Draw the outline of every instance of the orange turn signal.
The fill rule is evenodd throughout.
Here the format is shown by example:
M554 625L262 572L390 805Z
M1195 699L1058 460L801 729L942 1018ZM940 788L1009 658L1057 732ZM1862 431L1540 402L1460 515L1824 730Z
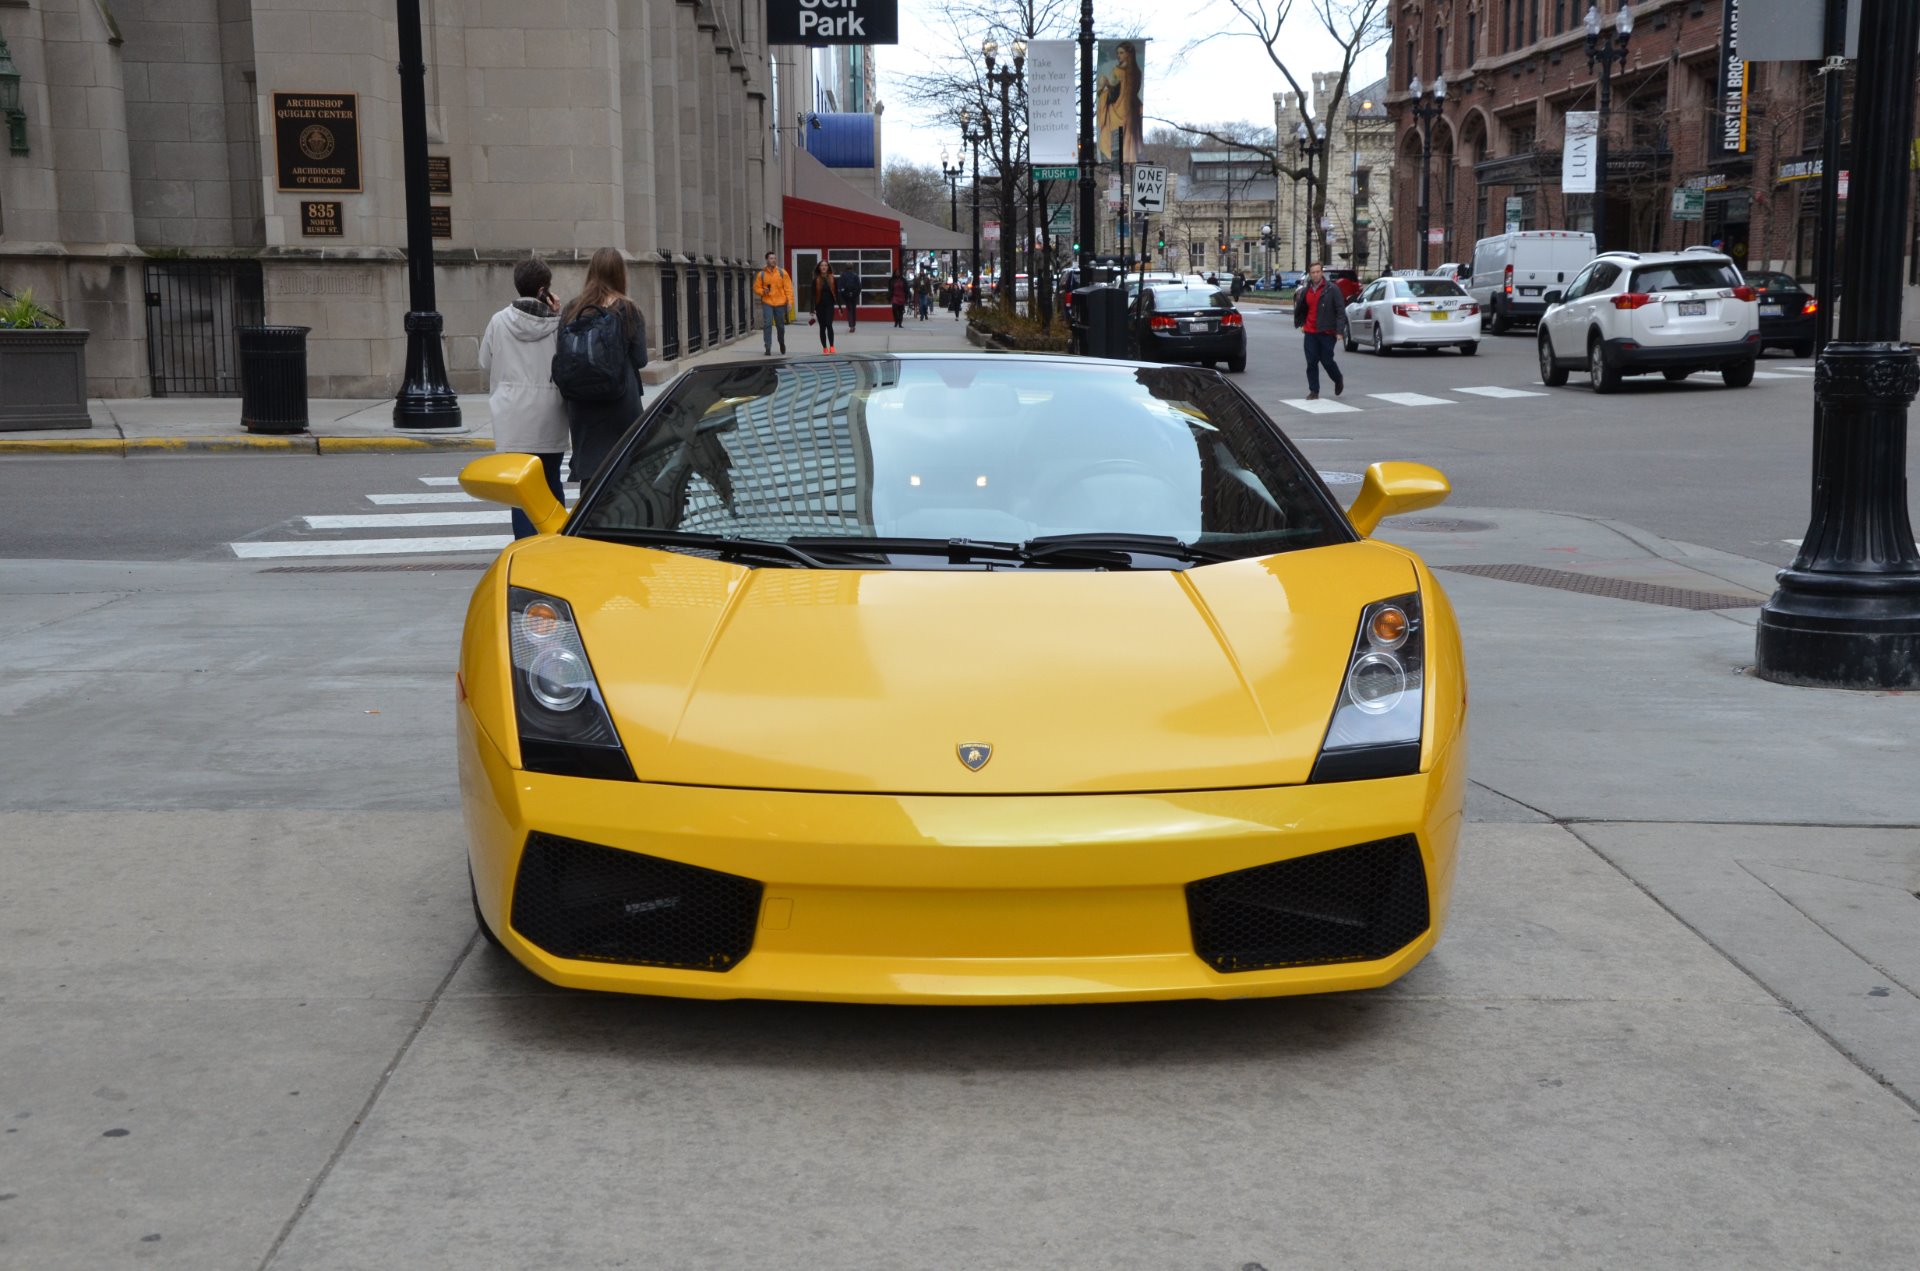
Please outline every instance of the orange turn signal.
M1406 614L1399 608L1392 606L1382 606L1372 617L1369 628L1371 637L1377 645L1390 648L1397 646L1407 634L1408 622Z
M531 636L542 639L551 637L559 630L562 619L558 608L549 602L543 601L533 601L523 611L526 632Z

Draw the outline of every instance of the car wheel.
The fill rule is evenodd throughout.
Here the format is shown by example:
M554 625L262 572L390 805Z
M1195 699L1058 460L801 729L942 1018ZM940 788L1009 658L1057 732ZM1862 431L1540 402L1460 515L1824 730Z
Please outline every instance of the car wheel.
M1478 353L1478 342L1470 342L1459 345L1460 352L1465 356L1472 356Z
M1680 382L1685 380L1692 371L1688 368L1673 368L1663 371L1664 378L1670 382Z
M504 951L504 946L488 923L478 903L477 890L470 864L469 869L470 892L475 920L480 932L488 943L495 948Z
M1358 351L1360 346L1349 334L1344 340L1344 350L1349 353L1353 353Z
M1620 385L1620 373L1608 357L1604 343L1596 337L1590 340L1588 352L1588 368L1593 390L1600 394L1616 393Z
M1724 385L1729 388L1737 388L1749 386L1752 382L1755 372L1755 361L1750 359L1724 366L1721 373Z
M1228 359L1226 365L1228 372L1236 374L1243 373L1246 368L1246 356L1243 352Z
M1569 372L1556 364L1550 340L1546 334L1542 333L1538 341L1538 352L1541 380L1547 387L1562 387L1567 383Z
M1513 326L1511 317L1502 312L1497 303L1493 308L1491 323L1491 331L1496 334L1503 334Z
M1489 304L1481 308L1479 319L1479 325L1482 333L1488 332L1489 326L1489 322L1491 315L1491 301Z
M1377 321L1372 332L1371 351L1375 356L1385 356L1390 349L1384 339L1381 325Z
M1813 342L1809 340L1797 343L1791 346L1791 352L1793 356L1801 358L1811 357L1814 350Z

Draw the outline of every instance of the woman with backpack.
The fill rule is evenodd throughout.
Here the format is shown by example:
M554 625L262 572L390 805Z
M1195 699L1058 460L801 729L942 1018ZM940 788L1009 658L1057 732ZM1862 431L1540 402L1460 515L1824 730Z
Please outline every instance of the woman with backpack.
M822 351L827 354L834 354L834 321L837 302L837 290L834 277L826 262L823 260L817 264L812 283L812 302L814 319L819 328Z
M601 248L592 255L582 289L561 312L558 346L554 359L553 379L565 403L572 444L571 478L580 482L590 476L641 411L642 397L638 373L647 363L647 334L643 314L626 294L627 274L623 256L617 249Z
M902 328L904 315L910 296L910 287L904 275L896 269L891 278L889 286L889 297L892 308L893 324L894 328Z

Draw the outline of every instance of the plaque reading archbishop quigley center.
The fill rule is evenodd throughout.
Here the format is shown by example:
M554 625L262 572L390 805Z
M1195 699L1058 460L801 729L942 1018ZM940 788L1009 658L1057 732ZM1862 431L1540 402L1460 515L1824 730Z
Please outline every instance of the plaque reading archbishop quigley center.
M332 94L297 92L276 92L272 94L279 191L361 192L362 187L356 94Z

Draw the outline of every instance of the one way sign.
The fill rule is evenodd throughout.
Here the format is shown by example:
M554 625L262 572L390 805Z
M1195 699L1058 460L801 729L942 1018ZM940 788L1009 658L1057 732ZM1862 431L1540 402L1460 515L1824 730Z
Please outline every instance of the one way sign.
M1164 209L1168 170L1165 166L1138 165L1133 170L1132 210L1137 213L1160 214Z

